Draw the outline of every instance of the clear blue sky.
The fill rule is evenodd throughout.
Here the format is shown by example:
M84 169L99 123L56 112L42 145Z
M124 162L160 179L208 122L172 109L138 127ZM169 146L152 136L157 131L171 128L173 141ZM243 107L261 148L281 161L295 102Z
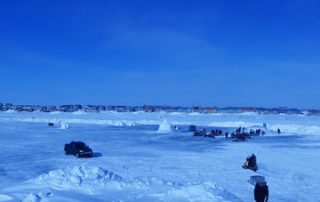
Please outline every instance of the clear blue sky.
M147 0L118 1L46 0L32 1L0 0L0 102L9 102L25 104L65 104L69 103L92 104L117 104L138 105L149 104L166 105L250 106L273 107L283 106L307 108L320 108L320 1L301 0L227 1Z

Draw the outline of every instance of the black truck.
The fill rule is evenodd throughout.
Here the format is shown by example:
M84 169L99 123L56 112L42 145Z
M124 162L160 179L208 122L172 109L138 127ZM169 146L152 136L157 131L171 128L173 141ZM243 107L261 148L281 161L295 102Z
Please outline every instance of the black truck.
M64 149L66 155L74 155L79 158L88 157L92 157L93 155L93 153L92 149L83 142L79 141L73 141L68 144L65 144Z

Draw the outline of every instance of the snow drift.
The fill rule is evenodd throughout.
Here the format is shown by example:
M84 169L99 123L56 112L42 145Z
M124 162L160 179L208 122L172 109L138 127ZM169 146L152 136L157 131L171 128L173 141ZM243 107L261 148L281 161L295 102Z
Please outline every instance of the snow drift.
M81 192L85 192L92 194L108 191L115 191L128 193L128 190L135 190L134 193L139 193L139 199L148 198L153 198L158 200L171 201L228 201L233 198L237 198L234 196L230 197L230 194L220 187L211 182L207 182L194 184L188 184L184 185L180 183L165 180L152 177L146 177L130 179L126 179L116 174L101 167L95 166L75 166L51 171L47 174L43 174L29 182L38 186L49 187L58 190L81 190ZM40 197L35 194L28 194L25 201L37 201Z

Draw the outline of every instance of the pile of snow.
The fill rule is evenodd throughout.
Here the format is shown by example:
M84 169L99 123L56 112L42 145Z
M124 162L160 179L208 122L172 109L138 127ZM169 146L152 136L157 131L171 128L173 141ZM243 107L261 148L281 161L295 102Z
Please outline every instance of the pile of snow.
M122 188L122 177L111 172L103 168L95 166L76 166L74 167L67 167L63 169L53 170L46 174L43 174L33 180L33 183L40 185L46 185L52 188L61 190L70 189L78 189L85 190L90 192L100 188L104 186L110 186L114 188Z
M174 189L167 192L165 198L162 199L165 201L191 201L212 202L217 202L234 201L238 201L239 199L233 195L227 192L223 189L210 182L204 182L206 183L193 184L186 186L184 186L178 189Z
M50 192L43 191L36 193L32 193L32 192L27 194L23 199L22 202L35 202L48 201L48 198L53 196L54 195Z
M16 113L16 111L11 109L9 110L3 112L5 113Z
M38 195L34 193L31 193L27 195L23 201L24 202L40 202L41 201L41 197Z
M59 111L52 111L54 112L49 112L49 114L61 114L61 112ZM44 113L46 113L45 111Z
M13 200L13 197L10 196L5 194L0 194L0 202L5 201L9 201Z
M77 110L79 111L72 112L72 114L79 115L88 114L86 112L82 110Z
M169 181L152 177L135 178L131 179L125 179L103 168L95 166L76 166L72 167L67 167L63 169L53 170L46 174L43 174L36 178L29 181L31 184L43 187L47 187L58 190L76 190L90 194L110 192L114 191L118 193L128 194L132 191L137 194L139 199L152 198L164 201L222 201L220 202L231 200L234 196L211 182L207 182L195 184L188 184L184 185L173 181ZM36 202L43 198L36 194L30 193L24 201L29 202Z
M156 131L159 133L168 133L172 132L172 125L165 119L159 126L158 130Z

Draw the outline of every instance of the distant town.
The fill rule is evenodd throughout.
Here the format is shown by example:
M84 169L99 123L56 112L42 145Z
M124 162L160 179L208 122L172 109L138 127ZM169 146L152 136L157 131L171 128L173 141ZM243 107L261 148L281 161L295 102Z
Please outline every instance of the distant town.
M316 115L320 115L320 109L303 109L281 107L277 108L267 108L245 107L205 107L195 106L191 107L173 106L155 106L151 105L137 106L118 106L110 105L112 106L98 105L82 105L78 104L72 105L62 105L58 106L52 105L43 105L45 106L37 105L16 105L9 103L0 103L0 111L10 111L25 112L37 112L35 111L44 112L71 112L82 111L90 113L92 112L97 113L105 111L124 112L136 112L140 111L147 112L157 112L161 111L168 112L180 112L189 113L193 112L204 113L238 113L253 112L261 114L297 114Z

